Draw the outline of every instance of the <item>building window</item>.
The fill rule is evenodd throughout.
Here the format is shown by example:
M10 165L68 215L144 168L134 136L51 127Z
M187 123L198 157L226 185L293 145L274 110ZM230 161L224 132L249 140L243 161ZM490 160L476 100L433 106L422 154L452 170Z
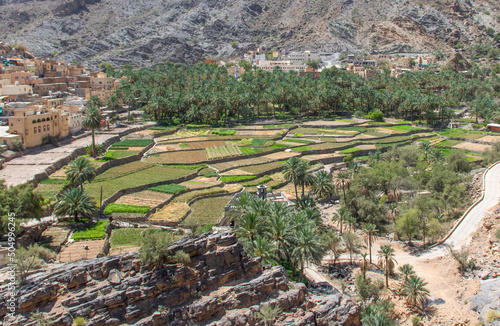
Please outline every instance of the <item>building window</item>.
M50 130L50 126L48 124L47 126L47 131L49 131Z
M53 124L57 127L57 123Z
M38 127L38 131L40 134L41 130L41 126Z
M36 121L39 123L42 121L39 119Z
M46 126L44 124L43 129L44 133L46 130Z
M36 122L36 120L34 120L33 119L32 124L35 124Z
M37 127L34 127L34 132L36 135L37 131Z

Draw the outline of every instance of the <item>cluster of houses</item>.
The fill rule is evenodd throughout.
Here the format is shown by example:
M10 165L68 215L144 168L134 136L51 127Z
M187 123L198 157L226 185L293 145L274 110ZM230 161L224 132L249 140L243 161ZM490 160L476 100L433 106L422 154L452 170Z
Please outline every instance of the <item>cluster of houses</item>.
M397 77L401 74L410 71L420 70L436 64L436 58L432 56L425 56L405 57L382 54L369 55L361 57L354 55L350 55L335 64L322 59L333 55L330 53L322 53L310 51L296 52L285 54L275 51L266 53L261 48L254 51L250 51L241 58L232 61L233 65L228 68L228 74L233 75L237 77L245 71L244 67L238 66L238 60L244 60L250 63L254 66L262 70L271 71L278 67L284 71L296 71L302 75L308 73L317 75L324 68L330 68L334 64L337 68L349 70L365 78L372 78L375 71L382 71L382 69L389 69L391 77ZM320 63L320 67L316 68L309 64L311 62ZM227 63L220 60L219 65L224 65ZM214 60L207 59L207 63L211 62L216 63Z
M21 144L26 148L42 145L50 137L62 138L79 133L82 129L83 110L87 101L92 96L98 96L104 103L108 100L120 79L109 77L104 72L91 72L76 64L69 64L63 61L36 58L26 50L17 50L6 44L0 42L0 151L13 147L13 143Z

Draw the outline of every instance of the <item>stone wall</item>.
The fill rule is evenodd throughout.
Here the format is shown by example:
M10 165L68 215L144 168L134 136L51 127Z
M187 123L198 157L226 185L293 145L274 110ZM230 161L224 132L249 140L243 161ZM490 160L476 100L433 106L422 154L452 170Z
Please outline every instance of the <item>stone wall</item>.
M85 148L77 148L71 153L67 156L55 162L45 169L45 172L37 174L31 179L26 182L31 183L36 187L40 181L48 179L50 175L71 161L84 154L85 152ZM152 125L144 125L126 130L118 133L117 136L112 137L103 142L102 145L105 148L109 147L112 144L120 140L120 138L126 135L131 133L149 128Z

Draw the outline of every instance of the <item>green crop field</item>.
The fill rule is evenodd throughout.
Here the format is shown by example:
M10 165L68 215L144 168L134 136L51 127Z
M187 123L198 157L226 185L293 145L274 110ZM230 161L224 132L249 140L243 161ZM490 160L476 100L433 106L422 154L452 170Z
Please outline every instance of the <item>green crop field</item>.
M150 210L149 206L127 205L122 204L110 203L104 210L104 214L109 215L107 214L118 213L136 213L145 214Z
M73 233L72 237L75 241L82 240L88 240L103 239L105 236L105 230L109 223L109 221L105 220L100 220L88 227L87 229L76 231Z
M144 185L156 182L166 181L184 176L192 173L194 171L187 169L170 168L165 166L156 166L152 165L150 167L136 171L129 172L120 176L111 178L107 178L107 172L111 170L111 169L99 176L100 178L88 185L86 187L92 197L97 200L100 198L101 185L104 192L102 198L104 199L109 197L117 191L123 189ZM111 174L115 175L114 170ZM120 168L121 166L116 167Z
M148 145L155 140L151 139L126 139L113 144L113 146L119 146L138 147L144 147Z
M250 179L255 178L255 176L222 176L220 179L220 181L228 183L233 183Z
M212 198L201 199L192 204L191 207L192 212L188 216L181 225L184 224L200 223L201 224L215 224L219 221L222 216L224 212L224 208L232 198L232 194L228 196L224 196Z
M149 188L148 190L165 193L170 194L175 194L183 191L187 189L187 187L181 185L175 184L169 184L165 185L162 185Z
M122 228L118 229L113 229L110 239L110 243L112 248L116 247L125 246L140 246L142 242L143 236L143 232L147 229L143 228Z

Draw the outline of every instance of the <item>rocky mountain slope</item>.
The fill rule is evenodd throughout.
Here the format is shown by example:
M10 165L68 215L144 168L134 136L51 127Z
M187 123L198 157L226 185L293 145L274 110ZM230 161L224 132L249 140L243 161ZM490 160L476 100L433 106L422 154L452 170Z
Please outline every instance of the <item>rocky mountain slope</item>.
M57 58L94 64L107 61L117 65L128 63L135 65L148 65L168 60L192 63L207 57L227 57L244 53L259 46L271 49L301 50L308 49L331 52L358 50L392 52L434 52L437 48L446 51L459 42L465 44L492 39L486 32L489 27L500 32L500 6L497 0L256 0L249 1L237 0L211 1L207 0L0 0L0 30L4 31L2 38L8 42L16 41L25 43L31 51L40 56L53 55Z
M170 262L157 269L151 269L141 264L134 254L100 258L62 265L49 271L33 274L28 279L28 283L19 289L16 318L6 316L6 286L0 287L0 317L3 325L20 325L33 326L37 323L29 320L29 316L38 310L46 314L53 326L71 325L74 318L85 317L88 326L141 325L209 325L214 326L259 325L259 312L264 306L280 307L283 311L274 325L335 325L358 326L360 307L348 297L331 288L325 293L314 295L310 293L303 283L289 283L287 273L282 266L264 268L259 260L248 256L232 233L212 235L207 233L193 238L183 238L171 244L169 248L172 252L183 250L191 256L191 262L185 265Z

